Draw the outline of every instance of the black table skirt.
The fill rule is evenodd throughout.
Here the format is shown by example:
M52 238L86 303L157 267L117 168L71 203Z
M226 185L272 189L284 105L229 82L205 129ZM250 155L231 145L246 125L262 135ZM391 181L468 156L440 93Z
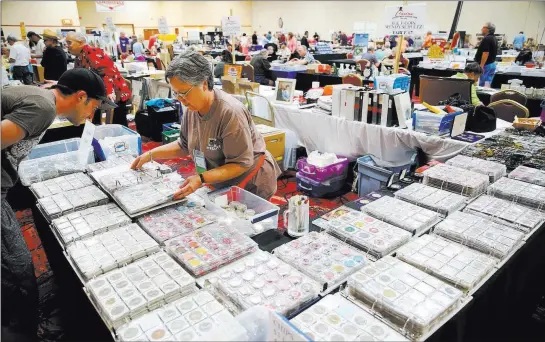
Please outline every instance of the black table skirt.
M316 60L321 62L323 64L330 64L328 63L330 60L337 59L346 59L347 54L346 53L338 54L340 53L332 54L314 54L313 56Z
M459 70L449 69L440 70L438 69L427 69L416 66L411 68L411 75L410 94L413 94L414 89L414 96L419 96L420 75L424 75L444 77L449 77L456 74Z
M338 68L339 66L340 68L340 64L356 65L356 60L352 59L332 59L327 62L327 64L331 65L336 64Z
M501 84L507 84L509 80L514 79L519 79L523 81L523 85L527 87L541 88L545 88L545 77L523 76L517 73L495 73L491 86L493 88L501 88Z
M542 100L536 99L528 99L526 105L529 111L529 116L532 117L539 117L541 113L541 104ZM489 93L485 93L477 92L477 94L479 98L484 105L488 105L490 102L491 95Z
M312 82L316 81L320 82L320 86L323 87L327 85L333 85L342 83L342 78L337 76L320 74L314 74L303 72L298 72L296 78L296 90L300 90L305 92L312 88Z

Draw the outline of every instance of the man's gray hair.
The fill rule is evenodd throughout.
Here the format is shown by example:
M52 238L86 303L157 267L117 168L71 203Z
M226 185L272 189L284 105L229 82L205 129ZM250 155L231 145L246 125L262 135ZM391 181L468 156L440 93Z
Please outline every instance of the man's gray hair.
M6 40L9 42L10 41L16 42L18 39L13 35L10 34L8 35Z
M308 52L308 50L306 46L305 45L301 45L299 46L298 47L298 48L302 48L305 52Z
M487 22L486 25L488 28L489 33L494 34L496 29L495 25L493 23L489 22Z
M367 52L371 52L375 51L375 47L373 46L369 46L367 50Z
M268 50L267 49L263 49L259 51L259 54L265 56L268 54Z
M207 80L209 90L213 90L214 84L214 78L210 62L203 56L199 53L194 51L185 51L170 63L166 71L165 78L169 79L175 77L179 79L180 81L189 83L193 85L197 85Z
M82 43L87 43L87 39L86 35L80 32L69 32L68 35L72 36L76 40Z

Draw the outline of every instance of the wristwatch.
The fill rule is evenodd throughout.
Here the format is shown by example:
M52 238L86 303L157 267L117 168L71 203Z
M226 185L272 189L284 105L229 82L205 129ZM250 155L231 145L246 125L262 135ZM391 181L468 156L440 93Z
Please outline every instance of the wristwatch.
M205 179L204 181L203 173L199 173L199 176L202 184L205 184Z

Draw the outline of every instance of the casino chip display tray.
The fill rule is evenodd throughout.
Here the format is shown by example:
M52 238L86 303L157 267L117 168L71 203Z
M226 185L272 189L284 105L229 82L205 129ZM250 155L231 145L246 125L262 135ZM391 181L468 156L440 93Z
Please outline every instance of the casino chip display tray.
M413 183L405 188L396 192L395 193L395 197L439 213L440 215L444 217L453 212L462 209L465 205L467 198L458 194L436 188L419 183Z
M489 177L486 175L472 171L444 164L439 164L428 169L423 172L423 184L433 186L444 190L448 190L461 195L471 197L475 197L485 192L489 184Z
M51 196L63 192L83 188L87 186L93 185L93 181L85 174L80 172L56 178L51 179L44 181L32 184L30 188L37 198L41 198Z

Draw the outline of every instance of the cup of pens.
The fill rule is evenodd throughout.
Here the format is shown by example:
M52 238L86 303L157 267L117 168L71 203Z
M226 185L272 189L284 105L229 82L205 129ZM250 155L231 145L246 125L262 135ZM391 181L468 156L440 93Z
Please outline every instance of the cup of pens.
M307 196L297 195L293 196L289 199L289 206L287 210L283 213L284 221L284 225L287 229L288 234L293 237L299 237L308 233L309 231L309 200Z

